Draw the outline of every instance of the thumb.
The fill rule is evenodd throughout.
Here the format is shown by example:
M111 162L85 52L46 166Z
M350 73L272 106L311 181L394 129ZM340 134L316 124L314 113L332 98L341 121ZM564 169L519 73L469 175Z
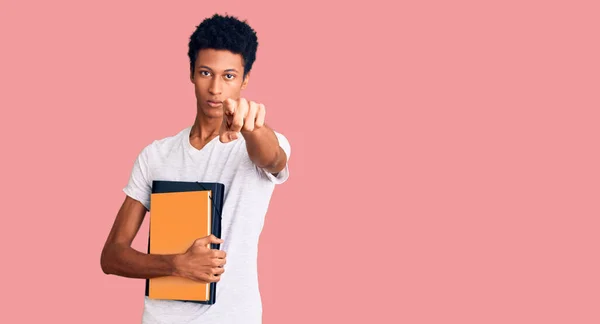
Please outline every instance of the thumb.
M196 245L207 245L211 243L215 244L219 244L223 243L223 240L216 237L216 236L212 234L198 239L193 243Z
M238 133L231 131L228 131L221 133L219 136L221 142L224 143L228 143L238 139L239 138Z
M223 101L223 117L222 122L219 133L219 138L222 143L228 143L237 139L238 139L238 135L236 131L231 131L231 128L235 114L238 104L238 102L232 98L228 98Z

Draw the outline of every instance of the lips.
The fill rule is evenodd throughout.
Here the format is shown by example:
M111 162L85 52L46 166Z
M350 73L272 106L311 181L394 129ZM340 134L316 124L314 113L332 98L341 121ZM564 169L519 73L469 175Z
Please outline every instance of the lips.
M207 102L209 106L213 107L214 108L219 107L223 104L222 103L221 101L216 101L208 100Z

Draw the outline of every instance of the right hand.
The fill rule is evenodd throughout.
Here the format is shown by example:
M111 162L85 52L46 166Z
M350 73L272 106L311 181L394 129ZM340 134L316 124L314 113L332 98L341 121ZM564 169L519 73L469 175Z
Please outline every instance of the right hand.
M223 266L226 262L226 252L221 250L210 249L209 243L222 244L223 240L218 238L211 234L211 235L201 238L195 240L185 253L177 255L175 258L176 275L204 283L218 282L224 272Z

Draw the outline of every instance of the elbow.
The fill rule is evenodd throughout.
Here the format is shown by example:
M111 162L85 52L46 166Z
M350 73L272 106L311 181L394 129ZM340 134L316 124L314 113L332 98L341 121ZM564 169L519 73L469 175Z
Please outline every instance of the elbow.
M112 261L111 263L112 258L111 258L109 249L105 247L102 252L101 254L100 261L100 265L102 270L104 274L109 275L114 273L112 269Z

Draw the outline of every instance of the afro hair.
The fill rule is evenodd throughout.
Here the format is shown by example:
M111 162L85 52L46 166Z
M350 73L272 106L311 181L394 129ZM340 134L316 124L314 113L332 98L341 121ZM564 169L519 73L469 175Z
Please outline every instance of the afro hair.
M215 14L211 17L203 20L190 37L188 54L190 61L190 72L193 73L196 60L199 50L204 49L227 50L231 52L242 56L244 64L244 77L249 73L256 58L256 53L258 46L258 42L256 33L245 21L241 21L237 18L232 16Z

